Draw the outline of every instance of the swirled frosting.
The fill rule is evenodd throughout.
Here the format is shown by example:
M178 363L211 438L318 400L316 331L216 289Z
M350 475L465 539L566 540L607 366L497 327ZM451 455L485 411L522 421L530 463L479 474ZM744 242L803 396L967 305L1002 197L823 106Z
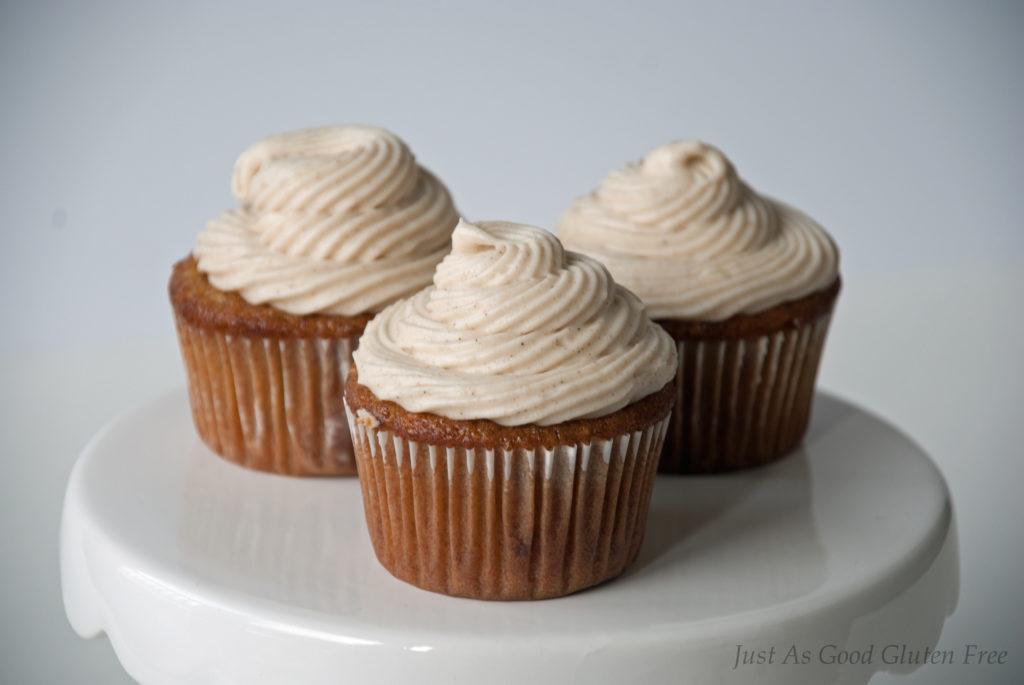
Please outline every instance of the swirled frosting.
M563 249L556 236L542 229L502 222L460 223L452 235L452 251L437 267L432 286L383 310L368 324L354 357L360 381L382 399L394 401L408 411L432 413L454 419L490 419L502 425L549 425L573 419L604 416L661 389L675 375L676 347L667 334L649 320L641 302L630 292L615 284L606 269L595 260Z
M434 268L448 250L450 234L459 217L447 189L429 172L418 165L411 151L396 135L382 129L363 126L336 126L302 130L268 137L246 149L236 162L231 189L241 205L208 222L193 252L201 269L217 289L239 292L249 304L268 304L295 315L312 313L353 315L375 311L430 284Z
M612 172L595 191L577 200L563 213L556 231L568 248L587 253L604 262L618 282L642 297L652 317L716 321L741 313L752 314L830 286L838 275L838 252L831 238L816 222L794 208L758 194L739 178L734 168L718 149L697 141L677 141L656 148L643 159Z

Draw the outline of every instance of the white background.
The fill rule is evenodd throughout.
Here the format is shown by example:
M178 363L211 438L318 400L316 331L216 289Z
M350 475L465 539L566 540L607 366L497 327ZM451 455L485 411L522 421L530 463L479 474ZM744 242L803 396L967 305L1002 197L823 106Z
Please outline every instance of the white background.
M1024 6L1014 2L666 3L291 3L287 10L257 4L23 3L0 5L0 315L0 427L3 467L0 471L0 606L5 624L0 642L0 683L128 683L105 640L81 641L63 619L56 560L61 493L78 450L115 413L184 383L165 289L172 262L186 255L205 220L234 204L228 184L234 160L245 146L266 134L312 125L353 122L386 126L407 140L421 162L447 182L462 213L472 219L507 219L551 227L570 199L596 185L606 172L670 139L696 136L721 147L752 186L806 210L830 230L841 247L844 285L821 376L822 386L894 422L935 458L951 486L961 538L962 583L959 606L946 625L939 648L960 650L966 642L1010 652L1004 667L931 666L905 678L872 681L909 683L1016 682L1024 669L1024 550L1018 494L1024 474L1024 306L1024 218Z

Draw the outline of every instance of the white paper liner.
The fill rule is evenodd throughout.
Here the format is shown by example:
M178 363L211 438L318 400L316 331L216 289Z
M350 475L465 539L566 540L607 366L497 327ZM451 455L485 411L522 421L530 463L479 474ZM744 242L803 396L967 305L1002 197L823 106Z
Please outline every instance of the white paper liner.
M647 428L609 440L537 449L493 449L438 446L411 441L378 425L370 416L360 420L348 413L359 470L368 527L378 560L395 576L424 589L454 595L486 599L536 599L564 595L618 576L635 558L641 546L659 454L668 423L668 415Z
M758 337L732 340L678 340L677 396L660 466L662 472L709 472L735 470L764 464L785 455L800 442L808 426L818 368L831 316L826 314L798 327Z
M177 327L188 380L189 396L194 422L201 438L216 454L248 468L290 475L354 475L356 471L343 403L344 382L352 362L353 338L266 338L239 336L190 324L177 316Z

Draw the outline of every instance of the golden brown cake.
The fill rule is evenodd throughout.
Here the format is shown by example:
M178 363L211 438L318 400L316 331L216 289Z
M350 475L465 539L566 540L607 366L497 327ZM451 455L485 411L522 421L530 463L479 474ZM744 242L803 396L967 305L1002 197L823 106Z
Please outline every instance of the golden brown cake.
M679 345L678 395L661 459L660 471L670 473L706 473L736 470L764 465L788 453L797 446L808 428L818 368L834 303L840 289L838 278L830 287L796 300L782 303L757 314L739 314L718 322L671 319L657 320Z
M281 474L311 476L356 475L356 469L342 397L345 377L360 334L375 312L429 284L435 264L445 255L457 215L447 190L416 161L403 142L385 130L362 126L340 126L298 131L265 138L247 149L237 161L231 187L241 204L208 223L191 255L174 266L169 291L187 376L193 419L200 437L216 454L245 467Z
M197 269L192 257L176 263L168 286L186 372L193 420L201 438L215 452L229 460L252 469L292 475L353 475L355 471L351 442L344 417L343 384L352 349L370 316L313 315L297 316L266 305L252 306L236 293L216 290Z
M660 467L663 473L704 473L735 470L765 464L790 452L801 440L809 421L815 381L831 314L839 289L838 252L830 236L815 222L794 208L756 193L740 179L730 162L717 149L697 141L677 141L656 148L643 158L611 173L596 191L577 199L562 216L557 231L567 247L589 254L606 265L618 282L635 292L644 302L650 315L670 333L678 345L677 400Z
M379 562L396 577L433 592L483 599L540 599L568 594L617 576L634 560L641 546L658 457L674 398L675 348L668 334L645 316L639 299L614 284L598 262L564 251L551 233L530 227L494 222L462 223L453 232L453 250L437 268L432 286L384 310L366 326L346 388L346 401L371 539Z
M346 387L370 537L378 559L395 577L427 590L470 598L516 600L558 597L616 577L633 562L640 550L664 431L675 392L671 384L640 401L602 418L569 421L551 426L502 426L488 420L454 420L432 414L408 412L395 403L381 400L359 382L354 368Z

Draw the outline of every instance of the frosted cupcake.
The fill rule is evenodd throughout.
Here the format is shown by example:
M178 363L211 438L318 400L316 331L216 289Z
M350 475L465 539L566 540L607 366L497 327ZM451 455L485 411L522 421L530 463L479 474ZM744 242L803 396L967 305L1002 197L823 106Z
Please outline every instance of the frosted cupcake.
M635 292L678 344L677 400L660 467L665 472L713 472L746 468L770 462L790 452L801 440L809 421L816 376L831 314L840 287L837 247L825 231L802 212L753 191L719 150L698 141L678 141L656 148L644 158L611 173L595 191L576 200L562 216L556 231L567 247L589 254L604 263L618 282Z
M368 324L347 383L346 396L370 536L379 561L396 577L426 589L458 596L488 599L534 599L568 594L619 575L640 550L658 457L674 397L675 346L668 335L648 319L638 298L614 283L604 267L589 258L565 251L553 235L540 229L500 222L462 223L453 232L452 252L438 267L431 287L384 310Z
M169 289L188 380L190 402L197 431L206 444L222 457L250 468L290 475L343 475L356 474L342 398L344 381L356 342L368 320L387 305L430 284L434 268L447 251L457 214L447 189L418 163L406 145L387 130L362 126L335 126L297 131L265 138L244 151L235 166L231 189L241 205L208 222L191 255L174 266Z

